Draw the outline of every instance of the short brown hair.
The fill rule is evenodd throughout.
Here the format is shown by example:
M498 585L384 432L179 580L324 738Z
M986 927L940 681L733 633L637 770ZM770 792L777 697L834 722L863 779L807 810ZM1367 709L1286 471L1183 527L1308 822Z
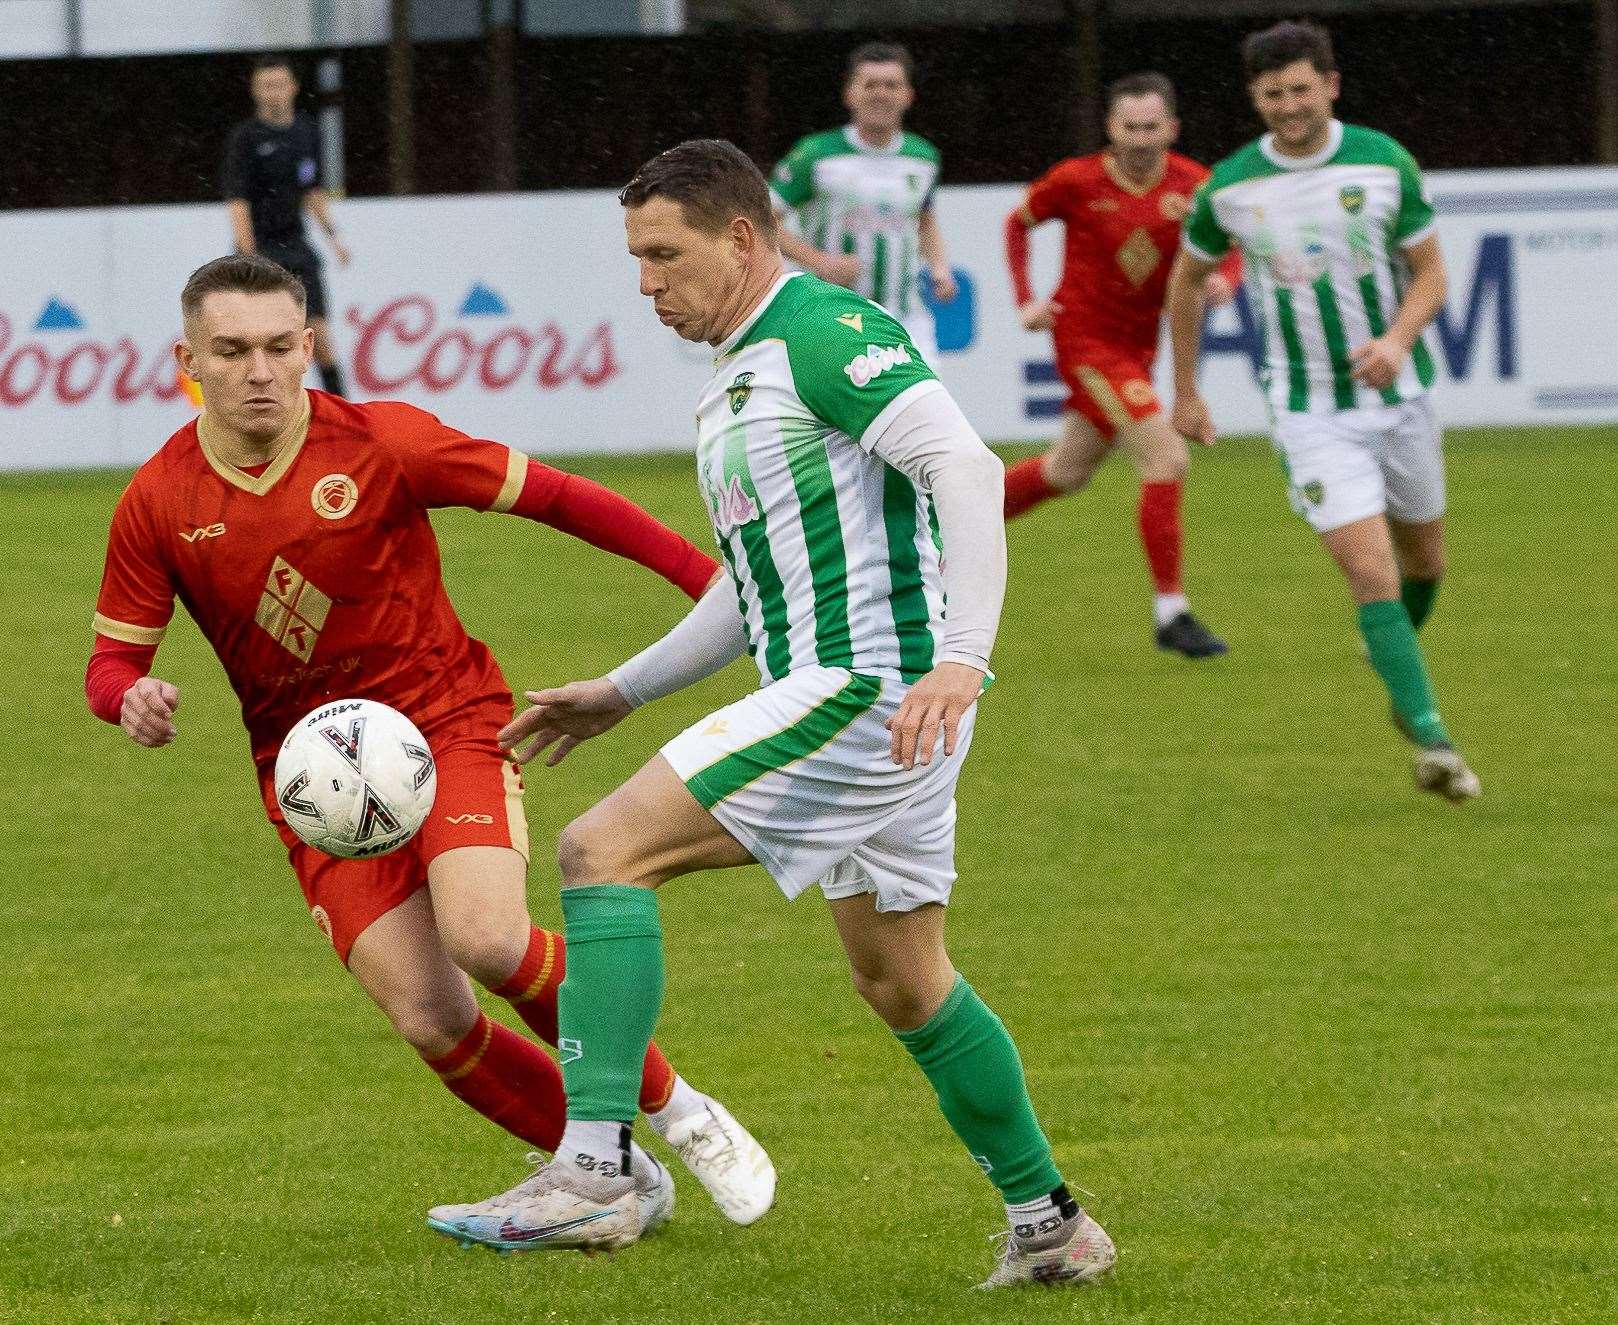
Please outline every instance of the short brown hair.
M1157 95L1161 97L1171 117L1177 114L1177 100L1173 84L1165 75L1151 70L1125 76L1114 81L1107 87L1105 95L1105 109L1109 115L1118 100L1127 96Z
M1281 21L1266 29L1250 34L1243 43L1242 56L1247 79L1250 83L1263 74L1280 70L1300 60L1307 60L1317 72L1323 74L1336 71L1336 66L1330 36L1324 28L1308 21Z
M297 73L290 58L286 54L273 53L260 55L254 59L251 70L252 74L275 69L284 69L297 81Z
M907 49L900 44L888 42L869 42L855 49L849 56L845 70L845 82L852 80L861 65L871 63L896 63L901 66L908 82L915 83L915 68L913 59Z
M619 195L619 202L626 208L640 207L655 197L665 197L681 205L686 224L710 234L721 234L738 216L747 218L762 237L774 243L776 232L774 213L768 186L757 166L737 146L723 139L692 139L670 148L643 164Z
M190 321L200 313L203 302L211 293L232 291L253 294L284 292L291 296L301 312L307 308L306 289L298 276L276 263L258 255L238 253L215 259L196 269L188 279L182 291L180 300L183 319Z

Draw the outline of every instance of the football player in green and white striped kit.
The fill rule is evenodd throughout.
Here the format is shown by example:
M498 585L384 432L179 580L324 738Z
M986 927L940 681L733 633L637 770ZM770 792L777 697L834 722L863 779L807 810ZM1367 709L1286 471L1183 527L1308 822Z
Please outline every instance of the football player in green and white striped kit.
M1313 23L1284 22L1250 36L1242 48L1251 97L1270 132L1215 166L1193 203L1166 300L1174 354L1175 428L1210 443L1214 430L1196 384L1202 281L1234 243L1242 248L1250 291L1262 310L1265 352L1261 377L1294 508L1315 530L1348 579L1368 657L1390 694L1394 724L1417 748L1414 769L1418 785L1459 802L1480 795L1481 783L1460 755L1440 717L1417 633L1431 611L1444 568L1445 489L1440 426L1427 392L1435 371L1422 333L1443 305L1447 282L1429 198L1416 163L1407 151L1384 133L1338 122L1331 112L1340 86L1328 35Z
M933 317L920 297L918 276L925 267L938 302L950 303L958 294L933 206L942 157L933 143L903 128L903 118L914 100L913 61L903 46L878 42L858 47L849 58L843 96L852 118L846 126L802 138L775 169L771 182L778 216L785 221L778 240L785 256L804 270L850 289L879 304L902 323L914 345L930 363L937 359Z
M1030 1104L1018 1052L1006 1028L953 966L944 945L944 913L954 879L955 788L987 672L1005 585L1002 469L895 320L872 302L809 274L785 271L765 179L729 142L683 143L646 163L622 193L630 251L657 316L683 338L716 347L714 371L698 402L697 478L728 570L671 633L604 677L540 692L500 738L524 762L552 747L551 763L643 704L694 683L747 653L759 667L761 688L688 727L625 784L566 828L559 846L569 963L558 1006L569 1123L552 1162L514 1189L457 1216L465 1239L501 1248L627 1245L640 1235L628 1140L644 1052L663 999L663 961L657 886L696 870L762 863L788 897L819 887L848 954L855 986L915 1059L967 1153L1000 1192L1010 1222L999 1264L984 1285L1088 1282L1114 1265L1113 1243L1069 1194Z

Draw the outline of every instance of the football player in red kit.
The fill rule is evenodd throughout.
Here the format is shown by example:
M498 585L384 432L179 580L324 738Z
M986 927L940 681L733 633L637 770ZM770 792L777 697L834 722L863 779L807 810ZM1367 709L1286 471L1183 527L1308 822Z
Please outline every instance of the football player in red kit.
M178 598L214 648L240 701L267 813L281 834L312 914L351 972L452 1093L489 1119L542 1150L553 1150L565 1124L565 1093L557 1064L536 1044L480 1012L471 979L507 999L539 1038L555 1045L557 990L566 972L563 938L531 924L526 903L527 838L519 774L494 737L512 715L512 694L487 647L467 635L446 594L428 509L453 505L532 518L647 566L697 598L717 568L711 559L623 497L493 442L473 439L402 402L354 403L300 385L312 351L301 282L265 258L237 254L200 267L182 293L185 339L175 347L182 371L201 384L205 409L138 470L114 511L85 688L92 710L143 746L160 747L175 739L179 690L148 672ZM341 697L375 698L404 712L427 737L438 765L438 798L425 826L404 849L375 859L337 860L297 840L280 817L271 773L282 736L310 708ZM672 1143L730 1218L747 1224L773 1201L774 1173L758 1145L721 1105L684 1082L654 1044L647 1054L640 1103L654 1129ZM672 1180L653 1159L634 1164L647 1215L659 1223L672 1207Z
M1178 248L1181 222L1207 169L1169 149L1179 134L1173 86L1161 74L1145 73L1121 79L1108 88L1106 130L1110 146L1098 154L1061 161L1031 186L1025 203L1005 220L1006 250L1020 317L1027 330L1052 330L1057 368L1069 392L1061 435L1050 451L1008 469L1004 513L1009 520L1051 497L1080 490L1114 446L1123 450L1141 474L1138 526L1153 584L1156 645L1194 658L1221 654L1227 647L1192 614L1182 583L1181 495L1188 462L1186 440L1172 430L1151 383L1167 277ZM1035 299L1029 283L1027 230L1054 218L1065 223L1065 254L1061 284L1052 298ZM1240 274L1234 261L1209 277L1205 295L1212 304L1228 301Z

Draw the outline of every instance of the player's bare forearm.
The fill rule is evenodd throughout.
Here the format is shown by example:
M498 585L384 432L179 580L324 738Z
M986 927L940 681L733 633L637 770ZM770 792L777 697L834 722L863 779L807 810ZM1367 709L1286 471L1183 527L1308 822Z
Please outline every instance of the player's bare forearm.
M930 207L921 213L918 226L918 248L922 258L932 276L935 296L942 302L950 302L955 297L957 290L946 247L934 210Z
M1404 251L1412 270L1412 278L1388 333L1408 354L1424 330L1443 307L1447 294L1447 273L1436 235L1430 236Z
M1177 256L1169 280L1165 303L1173 362L1173 378L1176 394L1189 397L1197 395L1197 372L1204 307L1206 277L1217 269L1217 264L1200 259L1182 249Z
M252 230L249 206L245 199L229 199L227 207L234 245L239 252L249 255L257 251Z
M339 237L337 229L330 213L328 196L324 190L317 187L306 191L304 195L305 207L315 218L330 242L340 262L346 265L350 258L350 253Z
M819 249L800 236L791 233L783 228L779 233L780 248L784 256L800 268L835 284L850 285L859 278L859 260L851 254L832 254Z
M1436 236L1430 236L1406 250L1412 272L1412 279L1393 322L1384 333L1350 350L1354 379L1363 385L1376 390L1388 389L1397 380L1411 351L1424 329L1442 307L1447 291L1447 280Z

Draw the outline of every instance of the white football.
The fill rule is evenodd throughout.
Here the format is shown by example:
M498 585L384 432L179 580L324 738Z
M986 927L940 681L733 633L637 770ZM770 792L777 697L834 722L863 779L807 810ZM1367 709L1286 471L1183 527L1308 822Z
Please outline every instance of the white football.
M274 775L277 800L284 819L301 840L335 857L352 858L380 856L400 848L415 835L432 809L436 793L436 766L427 742L415 725L399 711L374 700L352 699L329 702L306 715L287 734L278 753Z

